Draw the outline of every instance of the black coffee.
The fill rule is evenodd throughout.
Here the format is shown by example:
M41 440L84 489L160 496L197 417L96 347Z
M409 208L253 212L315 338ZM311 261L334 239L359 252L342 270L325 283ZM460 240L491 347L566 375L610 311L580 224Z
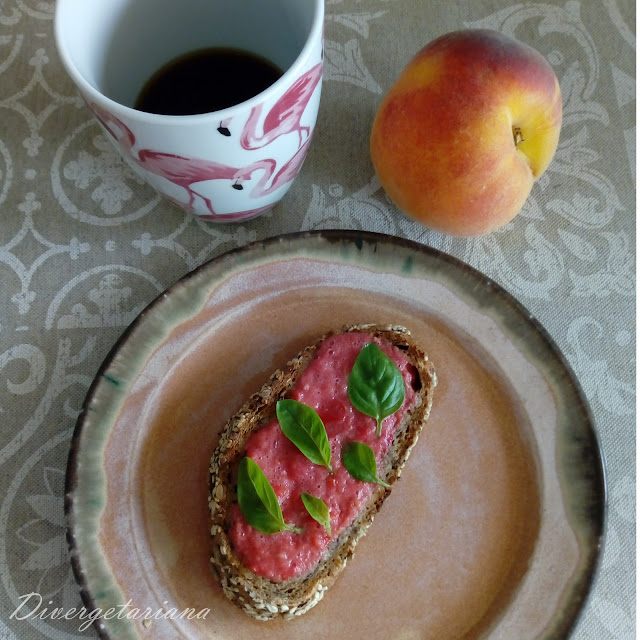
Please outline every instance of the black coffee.
M211 112L235 105L256 95L274 83L284 73L271 62L252 53L240 50L227 48L209 48L192 52L176 58L159 69L144 85L134 105L136 109L151 113L167 115L191 115Z

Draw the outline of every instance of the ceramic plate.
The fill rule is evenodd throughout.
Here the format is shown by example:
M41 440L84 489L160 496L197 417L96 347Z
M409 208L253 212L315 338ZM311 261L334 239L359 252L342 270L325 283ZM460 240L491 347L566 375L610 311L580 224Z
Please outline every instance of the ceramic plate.
M279 237L229 253L193 271L153 302L130 327L109 356L92 385L74 435L68 467L66 505L73 566L87 608L103 613L97 631L105 638L288 640L322 637L413 640L568 638L592 583L603 531L604 481L599 448L586 402L567 364L546 333L522 306L486 277L447 255L406 240L360 232L322 231ZM437 369L438 379L432 413L404 473L344 573L316 608L292 622L255 622L226 600L209 566L207 487L209 459L224 423L271 372L329 329L364 322L404 324L421 344Z

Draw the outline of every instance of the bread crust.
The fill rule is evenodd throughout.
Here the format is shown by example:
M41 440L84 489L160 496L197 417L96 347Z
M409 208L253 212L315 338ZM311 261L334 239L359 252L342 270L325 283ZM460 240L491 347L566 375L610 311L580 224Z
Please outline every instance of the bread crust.
M429 415L437 379L433 365L405 327L394 325L361 324L348 326L324 335L312 345L306 347L282 369L275 372L259 391L251 396L242 407L226 424L211 460L209 477L212 550L211 563L220 580L224 594L248 615L259 620L278 618L291 619L304 613L317 604L353 555L358 541L365 533L391 490L376 484L371 496L358 517L330 546L317 566L308 575L276 583L254 573L242 564L233 549L228 533L230 510L237 499L233 480L248 439L252 434L275 416L275 405L294 385L302 372L313 358L320 344L332 334L357 331L370 333L402 349L417 370L420 382L417 402L404 417L379 472L380 477L392 486L396 482Z

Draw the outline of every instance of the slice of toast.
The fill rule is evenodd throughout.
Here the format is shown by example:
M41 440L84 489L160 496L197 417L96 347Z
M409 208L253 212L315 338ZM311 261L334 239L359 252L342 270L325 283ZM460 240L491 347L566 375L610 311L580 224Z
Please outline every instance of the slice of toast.
M307 347L288 363L287 367L272 374L268 382L244 404L242 408L226 424L211 460L209 505L211 515L212 565L220 580L226 596L249 615L259 620L278 618L290 619L306 612L320 601L328 587L332 585L354 552L357 542L365 534L391 489L376 483L370 497L354 520L330 545L317 565L306 575L281 582L275 582L256 574L243 565L234 551L229 535L230 512L237 501L235 481L238 464L243 456L248 437L275 417L275 405L295 384L299 376L313 358L321 342L331 334L327 334L314 344ZM403 467L430 413L434 388L437 382L435 369L419 346L415 344L408 330L400 326L379 326L368 324L345 327L336 333L355 331L368 333L400 348L407 356L417 371L417 400L404 416L377 474L391 486L400 476Z

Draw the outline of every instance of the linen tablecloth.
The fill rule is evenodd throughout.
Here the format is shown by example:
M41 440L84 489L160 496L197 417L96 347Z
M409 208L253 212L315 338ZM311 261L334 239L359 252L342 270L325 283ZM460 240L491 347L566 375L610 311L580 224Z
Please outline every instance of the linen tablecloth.
M62 69L53 40L54 3L41 0L1 0L0 11L0 639L92 637L94 630L78 631L78 620L43 620L14 613L26 594L39 593L45 606L67 608L81 605L69 564L63 511L64 475L71 434L84 397L101 362L124 329L153 298L187 272L230 249L282 233L322 228L363 229L409 238L449 253L483 272L515 296L545 326L572 366L591 406L607 470L608 514L604 551L592 594L571 637L588 640L619 640L635 638L635 3L631 0L523 0L433 1L423 0L326 0L324 86L316 131L304 169L283 201L264 216L240 224L218 225L197 220L159 198L122 164ZM425 43L448 31L471 27L491 28L510 34L538 49L555 68L563 93L564 121L557 155L514 222L496 233L471 240L435 233L406 218L389 202L374 175L368 151L369 132L377 105L405 64Z

